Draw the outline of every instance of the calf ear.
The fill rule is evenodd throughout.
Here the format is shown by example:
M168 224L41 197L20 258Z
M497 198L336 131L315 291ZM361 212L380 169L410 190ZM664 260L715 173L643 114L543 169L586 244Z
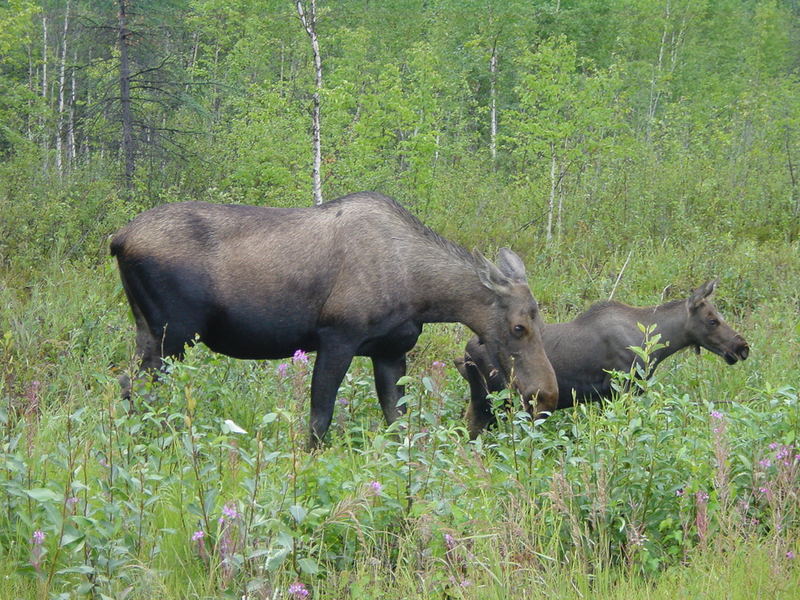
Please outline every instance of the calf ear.
M714 279L707 282L695 290L693 292L687 302L690 309L697 309L703 302L707 298L713 293L719 281L718 279Z
M517 254L508 248L503 247L499 251L497 264L499 268L511 281L527 283L526 269L522 260Z

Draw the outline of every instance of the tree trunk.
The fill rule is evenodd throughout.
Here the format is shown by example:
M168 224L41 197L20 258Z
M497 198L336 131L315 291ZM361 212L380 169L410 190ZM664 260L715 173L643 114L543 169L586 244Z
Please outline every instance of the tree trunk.
M490 129L490 150L493 168L496 168L497 150L497 120L496 97L497 61L497 50L496 40L492 47L492 51L490 61L490 116L491 120Z
M658 88L660 84L661 80L663 61L670 22L670 0L666 0L665 9L664 26L659 47L658 58L651 77L647 117L646 122L646 129L645 136L648 143L651 139L652 127L660 98L661 92Z
M62 38L60 64L58 92L58 111L56 135L56 168L60 179L63 174L63 130L65 99L66 73L67 38L69 22L70 0L67 0L64 18L64 25L62 33Z
M75 118L76 90L76 86L75 67L71 68L71 87L67 131L67 147L68 167L73 169L76 156L75 129ZM77 63L77 49L73 53L74 56L73 65Z
M310 0L310 11L307 15L301 0L297 0L296 5L300 19L311 41L315 68L315 92L313 96L312 134L314 155L312 176L313 180L313 196L315 205L323 203L321 180L321 94L323 83L321 58L316 30L316 0Z
M553 230L553 221L555 205L555 198L557 190L557 162L556 158L555 145L551 142L551 158L550 181L550 193L548 207L548 215L547 224L546 239L548 242L552 240Z
M42 16L43 42L42 49L42 80L41 95L47 105L48 82L47 79L48 64L47 41L47 17L44 13ZM48 161L49 139L46 130L46 122L43 116L40 119L40 129L42 137L44 162L43 168L46 175L48 167Z
M133 187L133 178L135 167L135 152L133 134L133 122L131 106L130 83L130 67L128 53L129 39L131 34L127 27L127 8L128 0L118 0L119 10L119 30L118 34L120 54L120 94L122 129L122 150L125 164L124 173L125 188L130 191Z

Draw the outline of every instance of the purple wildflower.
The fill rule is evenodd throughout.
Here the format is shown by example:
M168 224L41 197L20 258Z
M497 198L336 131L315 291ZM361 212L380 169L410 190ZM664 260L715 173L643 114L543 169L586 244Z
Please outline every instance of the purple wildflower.
M220 524L224 522L226 517L231 520L235 520L240 516L236 509L235 503L231 501L225 504L222 509L222 515L219 519Z
M769 468L772 464L770 460L765 458L760 461L759 460L759 465L763 468Z
M342 406L347 406L351 403L350 402L347 398L341 397L337 399L337 403Z
M711 410L710 416L714 419L719 420L723 418L723 414L717 410L713 410L712 412Z
M454 549L456 545L456 541L454 537L450 534L445 532L444 537L445 544L448 550L450 550Z
M708 493L704 491L699 491L697 492L696 493L696 498L699 503L704 503L708 501L709 497Z
M369 487L372 492L376 495L380 494L382 490L382 484L378 481L374 480L369 483Z
M192 538L191 536L192 541L197 542L203 540L205 536L205 532L202 530L198 530L193 533Z
M31 564L37 572L40 572L41 563L44 552L43 545L45 538L45 533L41 530L35 530L31 539L32 548L31 549Z
M768 445L769 449L774 450L778 448L778 444L777 442L773 442Z
M786 558L791 560L795 558L795 553L791 550L790 550L786 552Z
M308 358L308 354L301 349L297 349L292 358L293 363L307 364L309 359Z
M443 370L445 367L445 363L437 360L438 361L433 361L432 366L434 369L439 370Z
M276 370L279 377L283 378L286 377L289 366L289 364L287 363L282 363L280 364L279 364Z
M460 587L465 588L471 586L471 581L468 579L463 579L460 583Z
M683 488L678 488L675 493L676 496L678 497L682 497L684 494L685 493Z
M288 590L289 594L295 598L306 598L309 596L309 592L303 583L299 582L294 582L289 586Z
M73 496L66 499L66 504L68 508L72 508L73 507L77 504L79 500L76 496Z
M760 487L759 486L758 490L761 494L765 494L765 495L769 493L769 488L764 486Z

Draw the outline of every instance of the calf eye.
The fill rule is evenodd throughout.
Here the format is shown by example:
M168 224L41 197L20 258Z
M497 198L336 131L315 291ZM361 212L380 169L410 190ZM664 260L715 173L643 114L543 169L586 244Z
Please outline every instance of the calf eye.
M526 329L523 325L519 325L519 324L514 326L513 330L515 334L515 335L520 336L524 334L526 330Z
M715 327L719 325L720 324L719 320L715 319L709 319L708 323L709 323L710 326Z

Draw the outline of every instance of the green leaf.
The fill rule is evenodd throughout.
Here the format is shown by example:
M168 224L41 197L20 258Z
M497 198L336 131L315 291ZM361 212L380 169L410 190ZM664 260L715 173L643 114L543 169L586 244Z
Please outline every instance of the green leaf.
M268 571L273 572L277 570L282 565L286 558L290 553L290 548L276 548L271 550L270 550L267 558L265 562L265 566Z
M290 513L298 524L302 523L305 518L307 514L307 510L301 505L295 504L290 507L289 510Z
M73 573L86 575L95 574L95 569L88 565L79 565L77 566L69 567L61 569L56 572L58 574L68 574Z
M33 489L23 491L30 497L30 498L39 502L58 502L62 501L63 497L62 495L57 493L52 490L45 488L37 488Z
M302 558L297 561L298 565L303 572L308 575L316 575L319 571L319 567L316 561L310 558Z
M222 429L223 433L244 434L248 432L242 428L232 420L226 419L222 425Z

